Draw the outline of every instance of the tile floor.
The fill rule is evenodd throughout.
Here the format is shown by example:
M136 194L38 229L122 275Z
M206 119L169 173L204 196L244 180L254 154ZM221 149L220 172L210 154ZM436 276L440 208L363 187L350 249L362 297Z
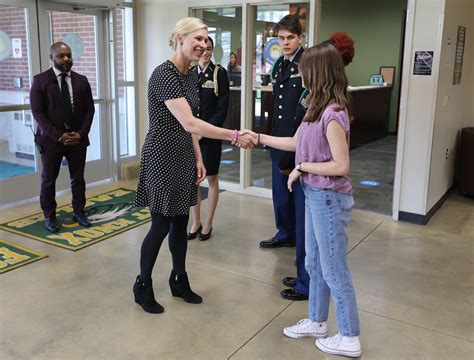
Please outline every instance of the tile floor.
M138 270L140 244L150 225L148 223L77 252L73 252L2 231L0 237L31 249L48 254L49 258L0 275L0 359L330 359L339 358L321 353L310 339L293 340L282 336L282 328L306 316L307 302L290 302L279 298L282 277L294 274L294 249L261 250L257 242L274 234L272 200L223 192L221 197L212 237L208 242L189 241L187 266L192 286L205 299L202 305L191 305L171 296L167 283L170 270L170 254L164 243L154 273L155 294L165 309L165 314L153 315L145 313L133 301L131 287ZM394 222L390 217L355 209L349 230L350 240L349 260L358 298L362 331L363 359L474 359L474 201L454 193L426 226ZM40 210L37 203L0 211L0 221L4 222ZM119 182L89 189L87 195L92 196L120 186L135 187L135 182ZM329 322L330 333L337 331L332 307ZM70 196L61 196L58 203L66 204Z

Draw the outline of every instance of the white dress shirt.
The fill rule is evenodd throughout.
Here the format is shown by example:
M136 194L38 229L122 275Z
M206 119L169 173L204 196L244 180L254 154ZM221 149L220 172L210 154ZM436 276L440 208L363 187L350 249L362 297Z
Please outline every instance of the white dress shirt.
M207 69L209 66L210 62L209 62L204 69L201 70L199 63L197 65L197 67L196 65L198 75L202 72L204 73Z
M301 45L296 52L295 50L295 53L289 58L288 59L285 55L284 59L286 59L290 61L291 62L292 62L298 52L299 50L300 52L301 47Z

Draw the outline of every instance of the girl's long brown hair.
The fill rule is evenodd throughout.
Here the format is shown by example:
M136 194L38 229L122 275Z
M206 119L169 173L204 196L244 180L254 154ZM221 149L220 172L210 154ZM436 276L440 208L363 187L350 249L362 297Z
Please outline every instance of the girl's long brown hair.
M303 121L308 122L319 121L325 109L331 104L336 103L340 105L335 111L341 111L346 109L350 112L350 105L351 101L350 96L347 90L348 83L345 72L344 65L342 58L335 46L329 43L323 43L314 46L304 52L299 63L299 70L303 78L304 85L310 92L307 98L308 109L305 117Z

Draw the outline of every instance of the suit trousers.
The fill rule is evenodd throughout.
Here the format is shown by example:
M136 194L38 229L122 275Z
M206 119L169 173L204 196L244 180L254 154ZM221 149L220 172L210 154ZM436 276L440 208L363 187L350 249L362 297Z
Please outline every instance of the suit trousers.
M56 180L59 174L62 160L64 156L67 161L70 174L72 197L72 205L74 213L82 213L84 209L86 201L85 196L85 186L84 173L86 158L87 146L80 143L79 145L67 146L60 145L52 147L44 147L41 154L42 166L40 200L40 204L45 218L50 217L55 217L57 204L55 199L56 187Z

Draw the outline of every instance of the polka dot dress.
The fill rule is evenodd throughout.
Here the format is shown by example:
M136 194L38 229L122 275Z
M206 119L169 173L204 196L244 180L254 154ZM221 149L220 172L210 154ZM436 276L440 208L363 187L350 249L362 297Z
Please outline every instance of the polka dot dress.
M156 68L150 78L148 87L149 119L149 130L142 149L139 179L135 202L135 206L148 206L153 213L159 213L165 216L189 215L189 208L197 204L196 169L196 163L191 134L187 132L167 108L164 102L171 99L186 98L195 117L199 109L199 95L197 85L198 81L196 72L190 72L186 75L182 74L172 62L168 60Z

